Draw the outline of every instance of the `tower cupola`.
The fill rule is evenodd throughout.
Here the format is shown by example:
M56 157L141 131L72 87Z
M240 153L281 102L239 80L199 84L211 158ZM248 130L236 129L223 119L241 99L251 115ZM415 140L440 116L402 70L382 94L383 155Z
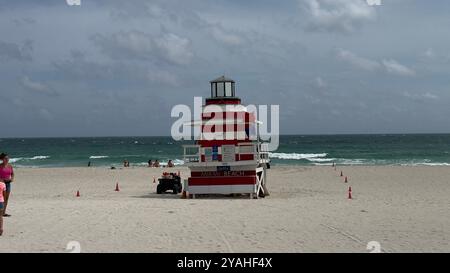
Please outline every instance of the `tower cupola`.
M235 81L231 79L224 76L222 76L218 78L211 81L210 80L211 88L211 98L221 98L219 99L228 98L234 98L235 96Z

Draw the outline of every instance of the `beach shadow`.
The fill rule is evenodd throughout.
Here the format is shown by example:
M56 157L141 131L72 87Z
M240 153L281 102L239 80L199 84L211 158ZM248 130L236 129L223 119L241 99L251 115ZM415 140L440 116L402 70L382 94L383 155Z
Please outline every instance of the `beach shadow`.
M200 195L195 198L197 199L190 199L193 200L252 200L254 199L250 199L248 195L246 197L245 195L239 196L221 195Z
M179 194L175 195L175 194L168 193L164 194L148 193L147 194L135 196L130 196L133 198L139 198L162 199L181 199L181 195Z
M210 194L212 195L199 195L194 199L190 198L185 200L206 200L204 199L211 200L219 199L222 200L242 200L240 199L250 200L249 196L247 195L219 195L221 194L214 195ZM155 199L181 199L181 195L179 194L175 195L170 193L163 194L149 193L148 194L136 196L132 196L132 198L141 198L146 199L144 198Z

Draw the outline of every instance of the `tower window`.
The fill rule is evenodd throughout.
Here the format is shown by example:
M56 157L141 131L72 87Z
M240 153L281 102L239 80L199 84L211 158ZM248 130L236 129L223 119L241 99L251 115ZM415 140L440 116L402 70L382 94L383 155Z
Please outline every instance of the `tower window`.
M216 97L217 95L216 83L212 83L211 86L211 97Z
M222 82L218 82L217 85L217 97L223 97L225 96L224 83Z
M226 82L225 85L225 96L227 97L231 97L233 96L232 91L232 83L230 82Z
M211 85L211 97L214 98L235 98L235 82L231 79L224 77L226 76L222 76L214 80L210 81Z

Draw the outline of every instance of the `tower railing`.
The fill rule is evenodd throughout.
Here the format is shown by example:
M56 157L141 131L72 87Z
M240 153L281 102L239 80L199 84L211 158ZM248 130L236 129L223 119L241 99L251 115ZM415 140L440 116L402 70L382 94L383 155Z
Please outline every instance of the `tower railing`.
M201 149L200 151L201 146L199 145L185 145L183 146L184 150L184 162L187 163L197 162L201 162Z
M269 152L269 145L266 143L259 143L259 145L258 150L259 148L258 157L258 161L260 161L262 163L267 163L270 161Z
M266 143L239 143L237 147L235 154L237 155L237 161L244 161L253 160L259 163L270 163L268 144ZM183 158L185 163L198 163L202 162L202 149L200 145L184 145L184 156Z

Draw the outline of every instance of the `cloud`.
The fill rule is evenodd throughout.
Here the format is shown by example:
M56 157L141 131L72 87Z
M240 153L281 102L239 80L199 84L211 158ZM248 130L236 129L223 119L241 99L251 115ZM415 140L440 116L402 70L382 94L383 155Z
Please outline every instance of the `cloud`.
M144 18L147 20L153 18L160 18L166 15L167 13L156 1L138 0L129 1L117 0L108 0L104 1L101 1L94 3L101 8L109 11L110 15L114 21L118 19L124 21L131 20L135 20L139 18Z
M173 64L184 65L189 63L193 57L193 54L190 40L179 36L173 33L163 33L157 36L139 31L133 30L131 31L123 31L114 33L109 36L101 34L96 34L90 38L94 43L96 45L101 48L102 52L114 59L124 59L147 60L158 59Z
M424 94L423 93L423 97L429 99L436 99L440 98L438 96L428 92Z
M415 71L399 63L395 60L391 59L387 59L389 60L383 60L382 63L388 73L395 74L403 76L413 76L416 74Z
M365 23L372 21L376 18L376 13L374 8L368 5L366 1L360 0L299 0L303 8L306 12L309 18L309 21L307 26L307 30L312 31L327 32L350 33L360 28Z
M32 81L29 77L25 76L21 79L21 84L27 89L34 92L51 96L55 96L60 94L54 90L47 85L40 82L34 81Z
M208 28L213 38L217 41L226 45L231 46L238 46L243 45L244 41L243 37L223 28L221 25L212 25Z
M436 54L433 48L429 48L424 52L424 56L431 59L436 57Z
M74 81L79 83L88 84L98 83L101 84L109 83L111 80L116 79L120 76L130 76L134 75L136 71L133 71L129 74L124 73L127 68L119 62L115 63L102 63L95 61L91 54L87 55L85 53L78 50L70 50L70 58L59 60L52 62L52 69L57 78L70 82Z
M360 68L369 71L374 71L380 69L381 67L380 63L376 61L361 57L358 56L354 53L350 51L342 49L338 49L337 52L337 58L350 64L358 68Z
M36 20L32 18L16 18L12 19L12 21L15 25L19 27L28 25L32 25L36 24Z
M39 108L37 112L39 117L47 121L52 121L54 120L54 116L52 114L48 109L44 108Z
M328 86L327 82L320 77L316 77L313 82L315 87L319 89L323 89L327 87Z
M436 131L449 130L448 119L450 98L446 85L449 74L446 49L450 43L445 35L445 27L439 27L446 17L444 4L427 5L429 12L423 12L423 4L383 2L384 7L366 7L363 0L302 0L290 1L192 1L180 3L170 0L112 0L84 1L81 8L69 8L63 0L21 1L0 0L0 13L2 24L0 28L0 79L3 90L13 90L7 96L0 91L0 102L7 112L15 111L15 124L7 134L19 136L42 134L57 135L79 134L84 135L161 134L170 133L170 116L165 114L172 104L193 102L191 96L206 94L209 80L224 73L237 81L239 94L245 103L264 104L280 104L281 117L284 121L283 133L396 132L422 130ZM409 122L412 113L416 113L421 99L423 103L415 122ZM413 31L424 28L423 22L438 26L424 31ZM34 41L27 51L22 40L27 38ZM425 57L427 48L433 48L434 59ZM331 113L343 115L337 122ZM55 118L52 122L45 122L44 116ZM59 97L50 97L55 90ZM393 120L387 126L385 120ZM336 46L343 49L333 51Z
M155 39L155 43L159 51L162 52L164 57L168 60L176 64L189 64L193 56L193 52L192 52L189 39L183 38L172 33L165 33L165 34Z
M406 98L416 101L423 102L427 100L435 100L439 99L439 97L433 93L427 92L419 94L416 94L405 91L403 94Z
M27 61L31 61L32 59L32 55L33 47L32 42L31 40L27 40L21 45L14 43L0 41L0 59L7 60Z
M357 68L362 69L368 71L383 71L389 74L397 75L402 76L413 76L417 73L412 69L404 65L393 59L383 59L381 62L367 58L361 57L350 51L342 49L337 49L336 55L338 59L348 63Z
M172 86L179 86L179 81L176 75L166 71L162 71L158 70L159 71L149 71L148 76L148 80L155 83Z
M128 32L121 31L123 32L114 33L108 36L101 34L96 34L91 38L94 43L101 48L103 52L109 56L114 59L126 57L129 58L149 58L154 48L154 44L153 40L151 36L145 33L138 31L126 31Z

